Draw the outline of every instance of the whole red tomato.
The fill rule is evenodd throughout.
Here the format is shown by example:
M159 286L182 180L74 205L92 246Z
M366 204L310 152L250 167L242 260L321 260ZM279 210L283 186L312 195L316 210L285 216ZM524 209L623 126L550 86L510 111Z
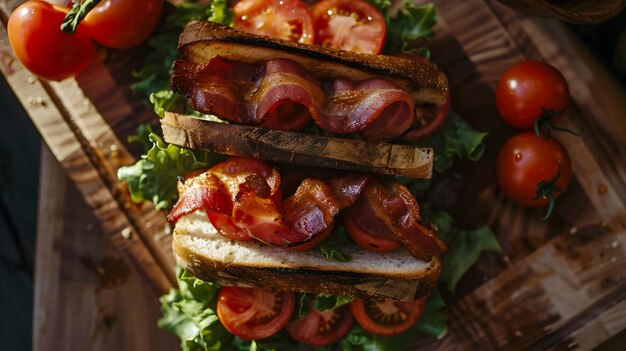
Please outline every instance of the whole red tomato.
M498 181L501 188L507 196L524 206L541 206L549 203L563 192L569 184L572 172L570 157L563 145L554 139L542 139L532 132L525 132L516 135L507 141L500 151L496 164Z
M531 128L544 111L555 114L563 112L567 106L570 98L568 85L562 74L555 68L547 63L536 61L525 61L512 66L502 75L496 89L496 101L497 107L503 119L512 126L519 128Z
M99 43L108 47L121 49L133 47L147 39L157 26L163 9L164 0L103 0L89 12L78 27L83 29L89 36Z
M60 6L54 6L46 2L37 0L30 0L18 7L9 17L7 29L10 43L18 59L29 71L38 76L46 79L59 81L77 74L88 64L95 52L91 39L80 29L71 35L60 31L60 26L64 19L68 9Z

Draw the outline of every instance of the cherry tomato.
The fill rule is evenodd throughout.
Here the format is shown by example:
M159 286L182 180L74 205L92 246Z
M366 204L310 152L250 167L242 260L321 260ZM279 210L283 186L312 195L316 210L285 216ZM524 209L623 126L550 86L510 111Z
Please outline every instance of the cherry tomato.
M572 172L570 157L565 148L555 139L545 139L537 137L533 132L525 132L516 135L507 141L500 151L496 164L498 181L501 188L506 195L520 204L526 206L541 206L550 202L550 196L556 197L560 196L560 191L549 191L534 201L540 181L549 182L558 176L553 185L564 190L569 183Z
M260 35L265 35L277 38L308 44L313 44L313 22L307 6L299 0L242 0L233 7L235 17L234 24L234 28L243 31Z
M370 251L381 252L391 251L401 247L402 243L394 239L370 234L366 231L348 214L344 214L343 218L343 222L347 232L350 237L356 244L365 249Z
M402 301L387 300L371 298L365 299L355 299L350 303L350 307L353 314L358 323L366 330L374 334L384 336L389 336L396 335L405 331L412 327L418 320L426 304L426 300Z
M61 31L60 26L68 12L67 8L52 5L46 2L37 0L30 0L18 7L9 17L7 29L10 42L18 60L30 71L34 74L45 79L59 81L75 75L83 69L94 56L95 51L91 39L80 30L73 34L68 34Z
M312 13L315 32L315 44L351 51L374 54L380 53L384 45L386 33L386 26L384 18L378 10L364 0L322 0L313 6Z
M295 307L295 297L293 293L287 292L275 292L259 289L235 287L222 287L218 293L217 304L217 314L220 321L229 332L238 337L250 340L264 339L274 334L280 330L289 322Z
M79 25L79 28L83 27L85 31L92 39L105 46L113 48L123 49L136 46L146 40L154 30L159 22L163 7L164 0L103 0L91 10Z
M565 110L570 98L568 85L562 74L555 68L547 63L535 61L525 61L512 66L502 75L496 89L496 102L498 110L505 121L516 128L531 128L542 114L542 109L550 110L554 113L559 113Z
M303 317L288 324L286 327L288 334L296 341L315 347L323 347L342 338L347 335L354 321L353 317L348 306L342 306L332 310L320 311L312 307L310 311Z

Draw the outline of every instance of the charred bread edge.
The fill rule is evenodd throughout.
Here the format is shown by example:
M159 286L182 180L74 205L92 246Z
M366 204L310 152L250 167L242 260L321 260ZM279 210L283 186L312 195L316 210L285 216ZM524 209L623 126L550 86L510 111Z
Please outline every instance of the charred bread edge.
M234 263L225 263L208 258L181 244L177 238L177 234L175 229L172 245L177 264L197 277L203 280L215 282L222 285L247 287L268 288L298 292L321 293L363 298L373 296L387 299L402 300L413 300L428 297L432 292L436 284L441 267L441 259L435 256L423 270L411 276L402 278L371 274L340 271L330 271L304 267L299 268L281 267L254 267L238 265Z
M294 132L277 131L264 128L214 122L197 118L173 113L166 113L161 122L165 141L180 146L237 156L253 157L275 162L283 162L364 172L371 172L427 179L432 176L433 158L432 149L385 143L327 137Z
M241 32L215 22L195 20L188 23L180 37L178 49L184 54L187 45L205 41L218 41L262 47L284 51L298 55L326 61L333 61L354 68L383 76L391 76L409 81L411 86L418 88L428 88L439 92L441 99L440 103L444 103L448 88L447 76L433 65L418 63L412 60L392 56L363 54L304 44Z

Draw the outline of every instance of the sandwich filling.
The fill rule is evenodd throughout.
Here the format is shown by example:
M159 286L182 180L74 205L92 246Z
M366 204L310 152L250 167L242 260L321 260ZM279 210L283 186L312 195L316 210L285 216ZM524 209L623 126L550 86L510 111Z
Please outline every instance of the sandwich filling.
M438 238L435 229L421 217L418 204L412 193L404 186L394 181L377 179L371 176L353 173L342 177L325 180L306 178L299 185L293 194L283 199L281 188L281 177L277 170L270 168L264 161L241 158L231 158L200 173L196 172L178 183L179 199L168 216L169 222L174 222L184 215L200 210L205 210L210 221L223 236L238 240L258 240L268 245L290 247L297 249L309 249L322 242L332 231L337 215L343 210L353 223L353 230L365 231L367 235L396 243L396 247L404 246L413 257L426 261L447 251L445 243Z
M358 81L343 77L326 79L315 74L297 62L286 58L277 58L253 64L216 56L206 63L195 63L180 59L175 62L172 77L172 89L188 98L189 106L202 113L215 115L226 121L292 131L301 129L312 121L321 129L330 133L342 135L359 134L368 140L393 140L404 134L415 135L414 129L419 129L425 126L439 106L417 105L411 95L398 87L388 79L381 77L373 77Z

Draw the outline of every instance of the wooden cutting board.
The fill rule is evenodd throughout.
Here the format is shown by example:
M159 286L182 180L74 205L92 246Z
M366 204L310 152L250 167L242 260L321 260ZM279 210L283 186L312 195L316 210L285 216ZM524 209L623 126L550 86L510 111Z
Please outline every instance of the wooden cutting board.
M593 348L626 328L626 285L624 269L626 262L626 112L626 94L576 47L576 41L556 22L526 18L491 0L435 1L440 15L436 38L430 45L434 60L449 77L454 108L477 129L489 132L487 153L479 163L461 162L456 166L463 177L464 186L453 212L459 226L470 228L486 223L494 230L503 249L501 254L486 254L462 281L448 313L450 322L450 333L442 340L420 339L413 345L439 349L504 349ZM103 52L104 61L93 64L77 78L57 83L42 82L34 78L16 62L2 29L0 33L0 69L36 125L45 141L93 210L114 247L157 297L174 285L174 263L170 250L171 236L163 215L147 204L139 206L132 203L115 176L118 167L135 161L125 140L138 124L155 118L129 89L131 73L141 55L141 50ZM521 208L505 198L495 183L494 161L500 146L514 133L498 117L494 101L494 88L500 75L511 64L527 58L548 61L560 69L569 82L574 102L567 112L569 126L575 129L581 126L585 132L582 137L558 135L572 156L576 178L567 193L559 201L557 211L549 221L540 221L541 210ZM3 24L11 10L20 0L0 3Z

